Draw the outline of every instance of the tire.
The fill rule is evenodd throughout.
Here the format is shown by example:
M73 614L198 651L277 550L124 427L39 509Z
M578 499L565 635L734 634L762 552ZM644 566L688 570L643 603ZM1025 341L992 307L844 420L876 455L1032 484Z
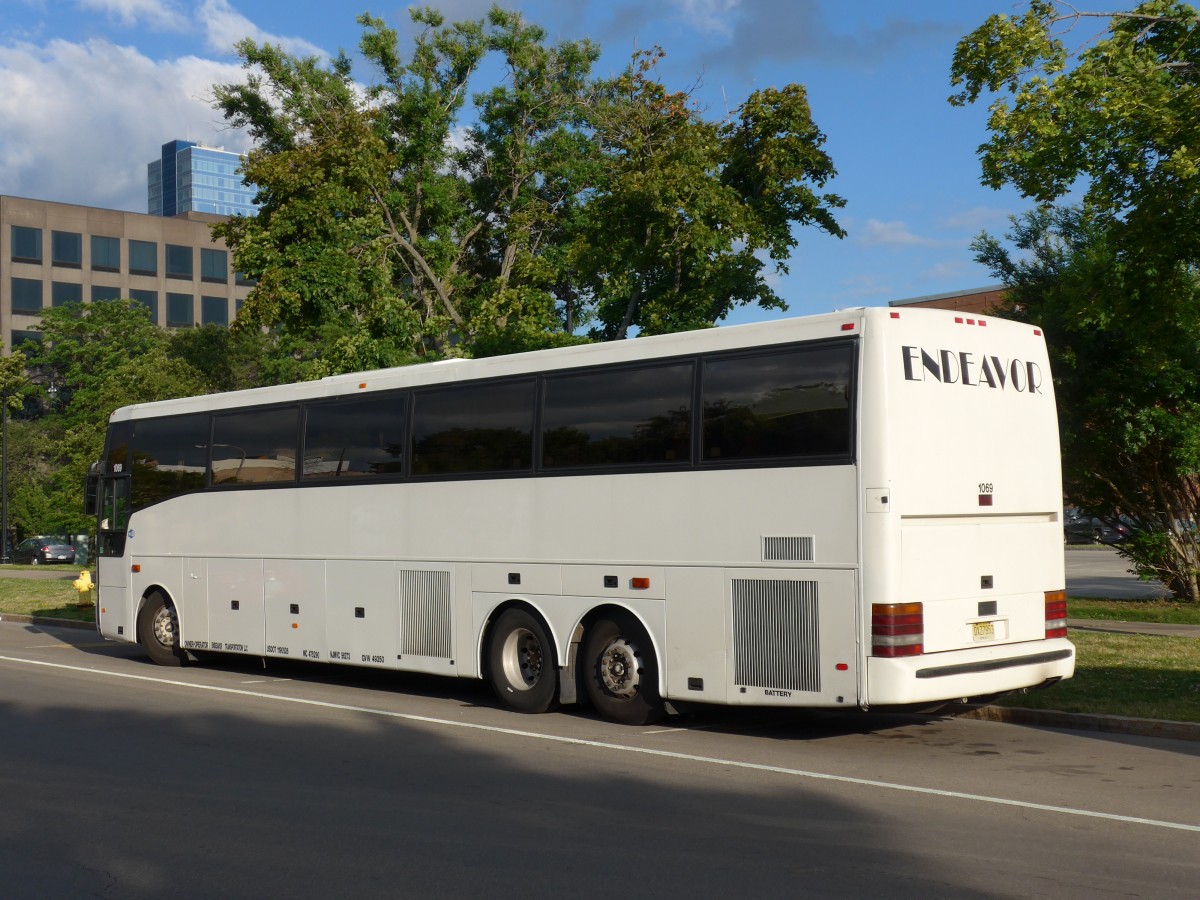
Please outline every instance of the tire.
M178 617L174 607L161 592L155 591L148 596L137 618L137 632L139 642L154 663L164 666L182 666L186 661L186 655L180 646L180 638Z
M31 558L30 563L31 565L36 566L40 564L39 558L35 555Z
M616 722L631 725L647 725L664 716L665 708L658 689L658 668L649 636L636 618L628 614L621 615L597 620L588 631L584 647L584 667L586 691L593 705L602 716Z
M539 618L524 609L512 608L504 612L496 622L489 636L487 670L494 691L502 704L512 710L525 713L543 713L556 709L559 703L559 673L553 645L545 626Z

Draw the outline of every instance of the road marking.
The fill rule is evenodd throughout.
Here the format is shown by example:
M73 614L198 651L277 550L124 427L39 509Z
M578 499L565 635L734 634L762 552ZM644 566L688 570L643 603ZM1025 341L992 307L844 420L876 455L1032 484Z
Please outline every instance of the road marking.
M66 643L58 643L50 645L27 645L22 649L75 649L105 647L111 647L113 643L106 641L101 642L81 643L76 644Z
M983 803L1190 832L1200 833L1200 825L1171 822L983 795L809 771L785 767L712 757L513 729L331 702L266 694L259 692L100 669L5 656L0 656L0 661L179 687L347 712L360 713L399 720L446 727L471 730L570 745L628 753L772 774Z

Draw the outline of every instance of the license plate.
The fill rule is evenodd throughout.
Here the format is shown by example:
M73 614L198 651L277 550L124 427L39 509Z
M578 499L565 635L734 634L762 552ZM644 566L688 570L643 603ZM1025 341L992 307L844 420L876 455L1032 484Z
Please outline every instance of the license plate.
M990 622L980 622L972 623L973 637L974 641L995 640L995 623Z

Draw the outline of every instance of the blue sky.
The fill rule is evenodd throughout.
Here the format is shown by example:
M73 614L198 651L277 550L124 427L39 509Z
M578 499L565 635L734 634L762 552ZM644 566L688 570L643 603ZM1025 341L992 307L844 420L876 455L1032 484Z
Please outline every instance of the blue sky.
M994 191L980 186L976 147L986 139L985 108L951 108L949 70L955 42L994 12L1013 12L1011 0L636 0L530 0L509 3L556 40L589 37L603 47L598 73L620 72L635 49L660 45L668 54L659 72L670 89L695 88L695 97L715 119L734 109L756 88L796 83L807 86L814 117L839 174L827 188L848 200L839 218L849 235L841 241L810 229L800 230L789 273L774 282L794 316L977 287L993 282L988 272L974 262L968 244L983 229L1002 234L1009 216L1029 206L1012 190ZM351 4L268 0L0 0L0 193L134 211L146 209L146 166L164 142L181 137L241 152L249 147L246 135L228 129L210 103L212 84L244 78L231 46L243 36L279 43L296 54L328 54L358 46L357 12L368 11L402 30L408 21L407 4L364 0ZM432 0L451 19L479 18L491 0ZM768 316L743 310L731 321L751 321ZM367 82L373 75L361 66L354 74Z

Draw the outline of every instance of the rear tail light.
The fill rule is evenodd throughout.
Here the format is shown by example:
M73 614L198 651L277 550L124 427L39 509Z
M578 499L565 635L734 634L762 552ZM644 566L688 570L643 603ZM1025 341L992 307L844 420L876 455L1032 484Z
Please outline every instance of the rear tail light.
M1067 636L1067 603L1065 590L1045 592L1045 638L1061 638Z
M878 657L898 657L917 656L923 654L923 607L921 603L902 603L898 604L872 604L872 655Z

